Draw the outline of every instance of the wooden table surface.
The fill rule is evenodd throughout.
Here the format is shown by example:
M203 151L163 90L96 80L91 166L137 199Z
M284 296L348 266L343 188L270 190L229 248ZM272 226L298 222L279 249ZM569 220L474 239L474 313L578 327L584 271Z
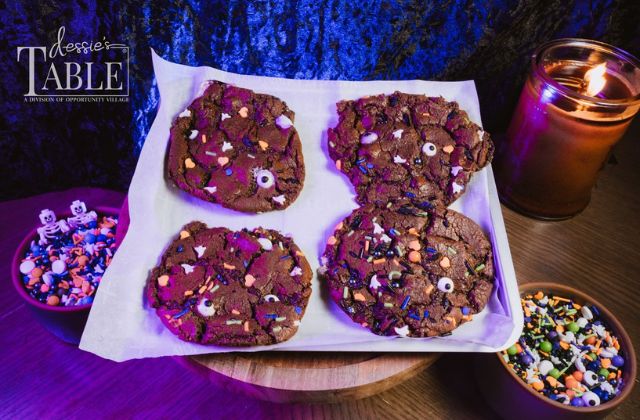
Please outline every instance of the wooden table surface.
M52 201L50 195L0 203L0 314L0 418L75 417L219 417L246 418L273 417L370 418L374 417L465 418L495 418L495 414L481 398L472 373L473 354L446 354L431 367L398 386L369 398L337 404L276 404L248 398L231 392L186 368L170 358L136 360L118 364L105 360L62 343L46 332L33 318L26 305L17 298L10 281L10 261L15 247L21 238L36 221L38 212ZM640 247L634 242L640 235L640 120L636 120L614 153L616 163L607 165L601 174L590 205L582 214L565 222L542 222L529 219L503 208L515 269L520 283L545 280L571 285L595 296L608 306L625 326L640 355L640 306L638 296L640 288ZM612 418L632 418L640 415L640 386L636 386L631 397L613 414ZM120 194L106 194L115 205L124 197ZM74 200L78 191L67 191L63 195Z

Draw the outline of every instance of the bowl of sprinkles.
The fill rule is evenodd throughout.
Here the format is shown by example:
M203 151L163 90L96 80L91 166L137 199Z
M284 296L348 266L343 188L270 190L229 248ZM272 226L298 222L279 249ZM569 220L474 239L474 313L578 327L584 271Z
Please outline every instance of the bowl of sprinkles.
M12 265L12 280L17 293L22 297L39 321L56 336L69 343L77 344L82 334L97 288L116 250L116 231L118 224L118 209L107 207L98 207L94 210L88 210L84 202L77 200L70 204L70 212L58 215L48 209L43 209L39 215L40 226L31 231L23 240L15 252Z
M524 321L523 331L518 341L505 350L485 358L479 357L476 364L476 377L486 398L496 411L505 417L536 418L547 416L551 418L601 418L609 414L630 395L636 376L636 363L635 354L629 337L620 323L603 305L591 297L573 288L552 283L528 283L520 287Z

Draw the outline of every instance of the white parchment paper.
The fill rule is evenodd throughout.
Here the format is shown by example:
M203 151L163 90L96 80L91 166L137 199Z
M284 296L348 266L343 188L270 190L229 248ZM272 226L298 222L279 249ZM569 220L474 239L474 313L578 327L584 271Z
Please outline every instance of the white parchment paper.
M398 91L442 97L458 102L474 122L482 125L474 82L382 81L354 82L346 81L296 80L239 75L207 67L194 68L168 62L153 53L154 70L161 98L159 110L143 147L129 191L130 226L127 235L101 281L79 348L118 362L136 358L238 351L290 350L305 351L340 351L493 352L508 346L519 336L523 323L516 281L491 168L487 168L475 175L465 194L451 206L479 223L492 240L496 261L496 285L491 300L484 311L446 337L424 338L379 337L354 323L331 301L316 276L313 281L313 290L305 316L296 335L286 342L271 346L236 348L200 345L181 341L164 327L144 298L144 289L149 270L157 264L162 253L183 225L194 220L235 229L261 226L289 233L304 252L315 273L326 241L334 226L356 207L354 191L346 177L337 171L326 150L326 129L337 122L336 101L370 95ZM170 127L173 119L201 93L203 82L214 79L277 96L284 100L295 113L295 126L301 138L306 168L305 185L298 199L286 210L250 215L228 210L192 197L167 182L163 174Z

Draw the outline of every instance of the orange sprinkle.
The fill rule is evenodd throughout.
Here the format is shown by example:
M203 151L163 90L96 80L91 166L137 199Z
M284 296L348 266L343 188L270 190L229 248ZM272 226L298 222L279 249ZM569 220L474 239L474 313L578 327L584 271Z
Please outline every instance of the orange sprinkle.
M544 296L544 294L540 291L538 291L534 296L535 299L539 300L543 298Z
M566 394L569 398L573 398L575 395L575 391L574 391L570 389L566 390Z
M448 154L452 153L454 149L454 146L450 145L448 145L443 147L443 151Z
M435 287L431 284L429 284L429 285L425 287L425 291L428 296L434 288Z
M522 352L522 348L519 343L516 343L516 350L518 354Z
M549 376L546 377L546 379L550 386L554 387L555 388L557 386L558 382L554 377L549 375Z
M408 255L410 261L416 263L420 261L421 259L420 253L419 252L414 250L409 253L409 257Z
M335 164L337 169L340 170L342 169L342 165L341 160L337 160Z
M206 135L204 134L202 134L201 139L202 143L206 143L207 141Z
M417 232L416 228L413 228L413 227L408 230L408 233L412 235L419 236L418 232Z
M419 251L421 248L420 242L418 240L414 240L410 242L409 241L408 247L413 250L415 251Z
M260 141L258 142L262 150L266 150L268 147L268 143L262 140L258 140Z
M568 350L570 347L571 346L567 343L563 341L560 341L559 343L560 347L561 347L566 350Z
M249 332L249 321L245 321L244 324L244 330L245 332Z
M611 360L607 358L603 358L602 357L601 362L602 367L606 369L606 368L610 367L611 363Z
M366 299L364 295L360 293L355 293L354 295L354 299L358 301L366 301Z
M381 259L377 259L373 260L373 264L376 265L384 263L387 260L384 258L379 258Z
M370 244L369 240L368 239L365 243L365 252L368 252Z
M579 382L581 382L583 378L583 373L581 371L577 370L573 372L573 377Z
M544 389L544 385L542 381L537 381L533 383L532 382L532 386L535 390L539 391L541 391Z
M335 245L337 242L337 238L334 236L330 236L327 241L327 244L330 245Z
M564 331L564 327L561 325L557 325L556 327L556 331L559 333L563 333Z
M608 376L608 380L611 380L615 378L616 377L616 373L614 372L610 372Z
M588 338L585 341L585 343L589 345L593 345L594 344L596 340L595 336L592 336Z
M451 265L450 260L449 258L445 256L440 260L439 264L442 268L446 269L450 267Z
M234 270L236 267L233 265L225 263L223 263L223 267L226 269L230 270Z
M194 294L193 291L189 290L188 290L184 292L184 296L190 296Z

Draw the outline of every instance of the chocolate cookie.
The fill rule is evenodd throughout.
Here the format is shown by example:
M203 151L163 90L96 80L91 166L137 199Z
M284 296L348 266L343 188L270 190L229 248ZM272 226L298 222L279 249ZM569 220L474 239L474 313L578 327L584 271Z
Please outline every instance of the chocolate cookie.
M296 199L302 189L305 173L301 144L297 131L293 126L294 114L283 101L270 95L262 94L216 81L212 81L202 96L193 101L189 107L178 115L171 129L167 166L168 176L181 189L199 198L216 203L231 209L252 213L286 208Z
M286 341L295 334L306 307L311 291L311 269L305 257L293 240L275 231L259 228L253 230L231 231L225 228L210 228L199 222L192 222L184 227L162 256L161 264L152 270L147 285L147 296L150 303L165 326L181 339L186 341L227 346L265 345Z
M344 101L337 104L339 121L336 127L328 131L329 153L339 170L345 173L354 185L358 196L357 200L360 204L371 203L385 204L389 199L404 196L417 200L448 205L463 193L472 173L480 169L490 162L494 147L489 135L469 119L465 111L461 110L456 102L449 102L441 97L431 97L394 92L394 94L365 97L355 101Z
M421 337L447 334L461 324L472 319L472 315L481 311L489 299L493 286L493 262L491 245L478 225L463 215L443 207L423 209L404 200L382 208L369 204L357 209L336 227L334 234L329 238L319 271L330 290L332 299L355 321L378 335L398 335L412 337Z

